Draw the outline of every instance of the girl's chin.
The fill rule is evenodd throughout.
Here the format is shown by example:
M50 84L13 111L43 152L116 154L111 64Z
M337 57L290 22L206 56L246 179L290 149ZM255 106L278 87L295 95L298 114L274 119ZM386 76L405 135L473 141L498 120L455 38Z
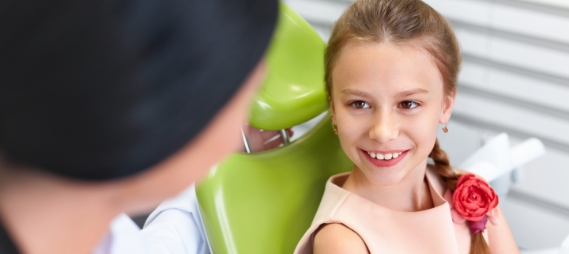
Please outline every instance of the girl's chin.
M359 171L358 173L363 175L367 180L370 183L377 186L389 186L400 183L400 182L407 178L412 179L423 179L427 164L426 160L419 163L409 165L410 160L405 163L401 163L395 167L382 168L372 167L366 167L362 169L358 169Z
M365 169L360 172L363 175L369 184L370 183L376 186L389 186L394 185L400 182L405 176L402 171L402 170L394 168L386 168L381 170L373 169L375 170L369 170Z

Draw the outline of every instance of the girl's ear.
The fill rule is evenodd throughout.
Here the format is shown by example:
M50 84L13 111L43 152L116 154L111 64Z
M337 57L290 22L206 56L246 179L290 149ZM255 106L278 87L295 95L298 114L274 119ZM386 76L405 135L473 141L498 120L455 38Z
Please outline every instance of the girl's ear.
M451 116L453 107L454 107L454 103L456 95L456 91L453 91L446 96L443 105L442 112L441 116L439 120L439 123L444 124L448 123L449 120Z
M337 124L335 122L335 110L333 102L331 97L329 96L328 95L329 108L329 112L331 116L333 124Z

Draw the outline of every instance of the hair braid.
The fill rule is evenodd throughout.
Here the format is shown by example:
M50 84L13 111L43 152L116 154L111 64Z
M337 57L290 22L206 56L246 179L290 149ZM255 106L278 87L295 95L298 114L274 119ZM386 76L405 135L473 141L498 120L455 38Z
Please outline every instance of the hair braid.
M446 183L447 188L453 191L456 189L456 185L459 175L450 165L448 157L446 153L440 148L438 140L436 140L435 144L429 156L433 160L436 171L443 179Z
M484 238L482 234L482 232L479 232L474 235L472 235L471 240L471 245L469 254L491 254L491 251Z
M435 144L429 156L434 161L434 165L437 172L445 181L448 188L453 191L456 189L457 180L460 174L451 168L448 157L446 153L440 148L438 140L436 140ZM470 254L492 254L481 232L479 232L471 236L471 241Z

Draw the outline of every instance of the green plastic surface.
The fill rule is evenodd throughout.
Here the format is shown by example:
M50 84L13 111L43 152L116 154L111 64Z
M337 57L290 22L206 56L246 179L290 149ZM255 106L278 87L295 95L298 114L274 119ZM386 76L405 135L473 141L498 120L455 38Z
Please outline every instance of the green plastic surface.
M312 27L301 17L287 6L281 2L279 17L276 30L268 50L266 57L268 68L266 80L252 103L249 119L251 125L261 129L270 130L277 130L291 127L307 121L327 109L327 100L324 85L324 57L325 43Z
M265 254L292 253L296 245L311 223L323 194L326 180L333 174L350 170L353 165L345 155L341 148L337 137L330 126L330 118L328 115L314 128L299 139L289 145L268 151L254 154L234 154L211 171L207 177L196 189L203 220L213 253L236 253L251 254L260 253Z

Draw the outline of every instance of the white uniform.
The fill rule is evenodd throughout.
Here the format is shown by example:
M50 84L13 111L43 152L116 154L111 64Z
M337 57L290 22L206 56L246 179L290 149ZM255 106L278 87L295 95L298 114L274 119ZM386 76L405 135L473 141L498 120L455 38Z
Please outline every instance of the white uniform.
M194 184L176 196L161 203L148 217L142 230L125 214L121 214L114 219L110 227L110 231L101 242L94 251L93 254L121 254L126 253L179 254L210 254L211 252L204 229L198 207Z

